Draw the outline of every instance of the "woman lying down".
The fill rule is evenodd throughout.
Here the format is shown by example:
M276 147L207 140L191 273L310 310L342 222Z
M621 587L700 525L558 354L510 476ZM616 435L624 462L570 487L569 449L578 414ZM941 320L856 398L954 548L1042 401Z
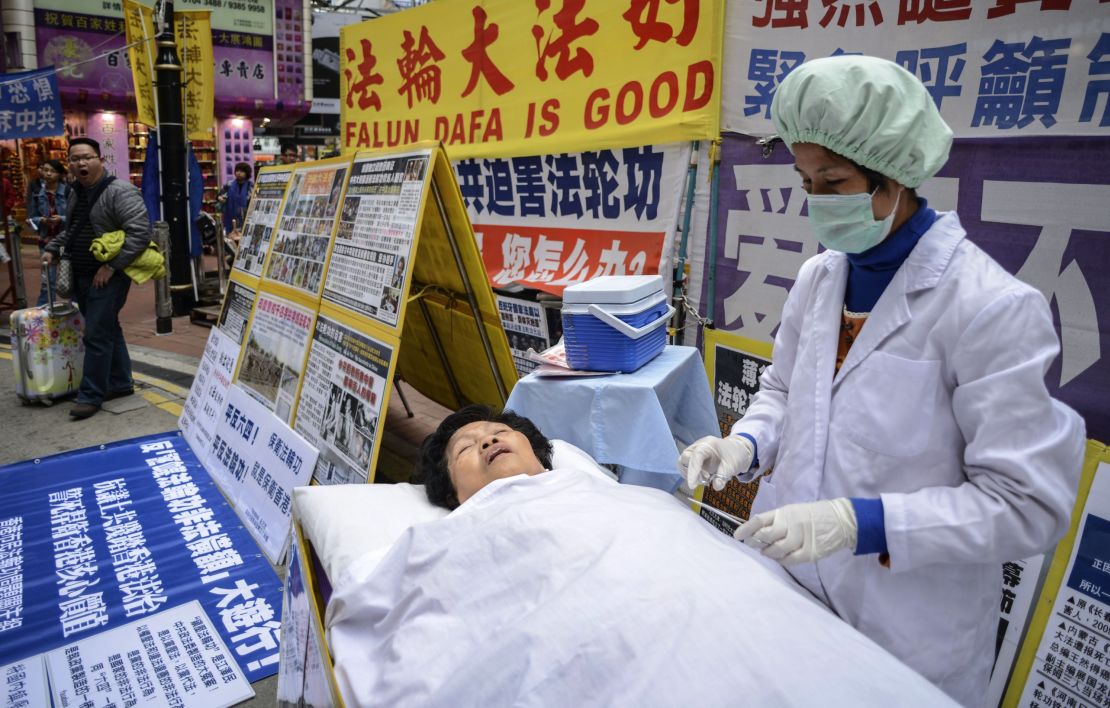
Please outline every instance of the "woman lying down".
M410 527L362 584L337 590L329 609L330 641L341 691L350 704L394 706L764 705L953 706L945 694L807 596L775 564L714 529L670 495L653 489L622 485L572 467L550 470L551 445L527 418L470 405L447 418L423 444L420 470L430 502L454 510L443 519Z

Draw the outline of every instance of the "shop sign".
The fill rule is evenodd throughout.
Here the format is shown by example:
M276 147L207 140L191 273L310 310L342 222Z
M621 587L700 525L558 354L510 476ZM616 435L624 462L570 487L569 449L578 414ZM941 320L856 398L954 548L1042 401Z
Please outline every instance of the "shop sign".
M101 0L79 6L82 12L75 12L73 0L35 0L36 39L39 64L59 66L60 85L65 90L84 90L94 95L107 94L116 97L134 96L134 85L126 54L122 50L126 43L124 35L125 24L122 0ZM174 5L178 11L194 9L211 10L211 52L198 59L179 49L179 57L186 72L190 72L192 63L203 62L201 70L214 73L215 95L254 100L273 100L275 81L273 23L272 19L274 0L192 0ZM111 52L95 59L106 50Z
M340 59L339 32L342 27L359 22L363 19L357 13L321 12L312 12L312 81L313 93L311 113L336 115L340 114Z

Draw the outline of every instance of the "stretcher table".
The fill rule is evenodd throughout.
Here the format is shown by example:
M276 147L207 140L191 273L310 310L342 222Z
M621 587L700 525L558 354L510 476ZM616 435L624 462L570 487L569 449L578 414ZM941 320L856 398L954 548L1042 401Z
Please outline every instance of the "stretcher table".
M691 347L667 346L660 355L634 373L584 377L540 377L533 373L519 380L510 395L505 407L532 420L547 437L565 440L587 452L602 464L615 465L621 482L653 487L673 492L681 481L676 464L679 451L702 436L721 434L707 377L698 349Z

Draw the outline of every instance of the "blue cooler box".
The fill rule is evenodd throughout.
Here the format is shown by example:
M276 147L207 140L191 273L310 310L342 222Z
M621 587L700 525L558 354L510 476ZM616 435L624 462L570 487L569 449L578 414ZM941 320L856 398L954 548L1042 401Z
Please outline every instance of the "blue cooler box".
M564 341L568 363L575 369L592 371L629 372L637 370L661 352L666 344L666 325L675 309L667 303L662 276L603 276L565 288L563 295L562 317Z

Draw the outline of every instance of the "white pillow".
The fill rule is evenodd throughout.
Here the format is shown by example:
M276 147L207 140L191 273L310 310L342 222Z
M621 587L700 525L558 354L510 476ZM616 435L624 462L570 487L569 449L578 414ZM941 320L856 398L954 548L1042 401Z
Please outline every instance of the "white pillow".
M371 551L388 547L409 527L422 522L437 520L450 512L428 502L422 485L400 484L383 484L312 485L294 488L293 509L307 540L311 543L333 588L344 582L348 571L359 557Z
M449 511L428 502L423 485L399 484L314 485L294 488L293 509L307 539L312 545L333 588L342 584L354 574L360 576L366 572L366 561L376 562L388 547L411 526L445 517ZM575 468L616 483L614 476L578 447L561 440L553 440L552 468Z

